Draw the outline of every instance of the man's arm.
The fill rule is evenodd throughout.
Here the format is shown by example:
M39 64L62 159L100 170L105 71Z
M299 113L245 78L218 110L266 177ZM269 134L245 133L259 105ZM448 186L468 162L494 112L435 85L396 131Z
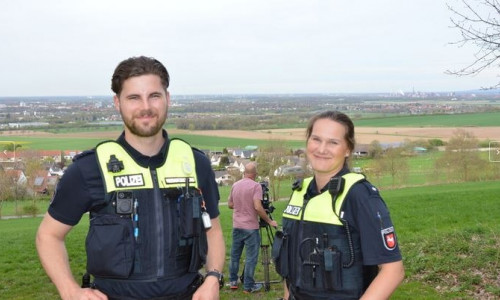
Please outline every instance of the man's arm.
M225 245L222 230L220 223L219 217L211 219L212 227L207 232L208 249L206 265L206 271L216 270L222 273L224 265L225 255ZM193 296L192 300L211 299L219 299L219 284L218 279L214 276L208 276L201 287L196 292Z
M277 222L271 219L266 212L263 207L261 203L261 199L257 199L259 198L253 200L255 210L256 210L260 218L262 219L270 225L274 227L276 227L278 226Z
M387 263L379 265L379 271L377 275L361 298L362 299L389 299L391 295L402 281L403 281L404 277L404 269L402 261L395 261L397 262Z
M36 245L41 263L47 274L55 285L62 299L107 299L106 295L97 290L87 289L82 289L79 284L75 281L70 269L67 251L65 245L65 238L67 233L73 228L54 219L47 213L41 223L36 236Z
M232 198L232 189L231 191L228 198L228 208L230 209L234 209L234 202Z

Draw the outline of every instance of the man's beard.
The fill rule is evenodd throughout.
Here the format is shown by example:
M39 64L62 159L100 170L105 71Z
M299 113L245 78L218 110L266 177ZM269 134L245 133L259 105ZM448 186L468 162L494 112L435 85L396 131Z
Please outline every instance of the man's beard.
M124 124L132 134L141 137L150 137L156 135L162 128L166 120L166 112L164 115L160 116L154 113L150 110L144 110L139 113L138 117L145 116L145 115L154 116L158 118L154 124L151 124L146 127L141 125L135 121L135 115L131 118L126 118L122 116Z

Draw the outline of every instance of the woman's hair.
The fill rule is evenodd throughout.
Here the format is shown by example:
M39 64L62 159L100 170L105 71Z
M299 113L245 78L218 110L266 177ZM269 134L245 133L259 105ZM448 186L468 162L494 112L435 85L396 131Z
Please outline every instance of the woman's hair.
M345 114L338 111L327 111L314 115L310 120L306 132L306 140L308 140L312 133L315 122L321 119L328 119L336 122L343 125L345 129L345 134L344 138L351 153L354 151L355 145L355 138L354 125L351 119Z
M113 74L111 82L111 88L113 92L117 95L121 93L123 86L123 82L128 79L132 77L151 74L159 76L162 84L165 90L168 88L170 79L169 75L167 70L162 63L155 59L150 57L141 56L137 57L132 57L125 60L120 63L116 68Z

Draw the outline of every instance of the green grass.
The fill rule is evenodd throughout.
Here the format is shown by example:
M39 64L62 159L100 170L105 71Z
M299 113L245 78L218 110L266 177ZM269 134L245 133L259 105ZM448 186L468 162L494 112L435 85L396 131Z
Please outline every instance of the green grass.
M269 144L270 140L249 139L241 138L234 138L216 137L200 135L192 134L177 134L169 136L180 138L186 141L192 145L200 149L219 150L230 147L243 148L249 145L264 146ZM291 148L297 148L304 147L304 142L300 141L285 141L286 145L287 145Z
M49 150L84 150L93 148L105 139L93 138L80 138L50 137L9 136L9 137L0 135L0 146L9 142L14 142L22 146L22 149ZM172 138L180 138L188 142L193 146L200 149L205 149L221 151L224 148L234 147L237 148L242 148L249 145L263 146L269 144L270 141L266 140L248 139L242 138L234 138L216 137L192 134L178 134L169 136ZM300 141L286 141L285 143L291 148L299 148L304 146L304 142ZM116 137L118 137L118 132Z
M491 299L500 297L500 289L498 285L500 258L500 232L498 196L500 189L498 182L476 182L385 190L381 192L391 211L392 218L395 225L404 259L406 278L391 299L464 299L487 298L474 295L481 291L486 291ZM0 231L2 235L0 242L0 294L2 299L58 299L56 291L40 266L34 244L35 233L41 218L0 220ZM84 240L88 227L88 217L84 216L81 222L70 233L67 239L67 243L70 262L75 277L79 282L85 266ZM271 285L271 291L246 296L240 291L231 291L226 287L221 293L221 299L251 299L256 298L274 299L282 295L282 285L278 283ZM232 213L225 205L220 205L221 221L226 243L226 265L224 271L227 277L231 231ZM273 217L281 224L280 213L286 205L285 201L273 202L276 209ZM256 272L256 280L263 280L262 266L259 262ZM272 280L279 280L271 265Z
M33 204L33 200L19 200L17 201L11 200L7 201L3 201L2 203L0 216L17 216L25 214L24 207L29 206ZM46 211L49 205L49 198L40 198L35 201L35 204L38 209L38 212L42 213Z
M479 127L483 126L487 127L492 126L500 126L500 112L490 112L486 113L449 114L422 115L412 116L396 116L361 119L354 120L355 126L368 127L431 127L435 126L442 127L457 127L470 126Z
M21 145L22 149L47 150L83 150L90 149L96 146L100 142L104 139L94 138L76 138L54 137L48 137L10 136L8 137L4 136L0 136L0 144L4 144L8 141L13 141L17 144Z
M437 152L430 152L410 157L407 160L409 169L407 178L396 178L396 182L398 186L437 184L436 179L434 174L435 170L435 161L444 153L435 151ZM388 174L383 174L380 178L368 173L369 180L380 188L385 188L392 187L392 177ZM360 167L364 170L371 167L375 162L371 159L361 158L363 159L355 159L351 162L353 167Z

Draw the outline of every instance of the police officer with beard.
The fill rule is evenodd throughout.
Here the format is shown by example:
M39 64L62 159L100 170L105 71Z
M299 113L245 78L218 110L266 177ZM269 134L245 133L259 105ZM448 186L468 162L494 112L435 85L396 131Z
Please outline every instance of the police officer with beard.
M112 85L114 105L120 113L124 123L124 131L116 141L103 142L94 149L81 153L66 171L57 187L50 206L37 232L36 244L42 265L63 299L218 299L225 253L225 248L218 214L219 193L209 161L202 153L181 140L171 139L163 128L171 98L168 89L170 77L165 67L156 59L142 56L125 59L116 68L112 78ZM87 271L94 279L82 287L74 279L70 269L65 244L65 237L86 212L90 212L90 227L86 242ZM205 278L200 275L199 270L204 264L207 274Z

